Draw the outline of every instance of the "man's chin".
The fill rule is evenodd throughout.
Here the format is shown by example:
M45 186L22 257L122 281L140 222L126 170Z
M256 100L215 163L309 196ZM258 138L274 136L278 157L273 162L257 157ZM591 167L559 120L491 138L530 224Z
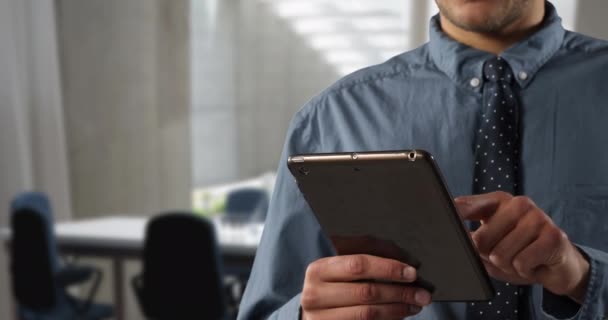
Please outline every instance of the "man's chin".
M460 28L469 31L480 33L494 33L500 31L501 26L487 17L474 17L476 18L456 19L459 21L450 21L456 25Z

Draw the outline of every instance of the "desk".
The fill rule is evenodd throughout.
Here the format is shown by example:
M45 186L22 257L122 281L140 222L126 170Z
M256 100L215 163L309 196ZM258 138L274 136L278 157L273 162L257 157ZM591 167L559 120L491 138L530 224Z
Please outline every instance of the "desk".
M58 248L61 254L79 256L107 258L112 259L115 319L120 320L124 319L124 299L123 295L124 281L124 262L128 259L139 259L143 249L145 228L149 217L109 216L105 217L60 223L55 224L55 234ZM263 229L263 224L249 224L233 225L225 223L218 219L213 219L216 230L224 265L229 266L251 268ZM0 231L0 237L9 244L10 238L10 230L5 228Z

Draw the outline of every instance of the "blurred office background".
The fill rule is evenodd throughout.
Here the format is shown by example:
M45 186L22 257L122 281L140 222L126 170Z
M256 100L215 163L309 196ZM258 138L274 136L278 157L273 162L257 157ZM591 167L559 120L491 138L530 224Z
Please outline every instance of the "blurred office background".
M428 19L438 11L431 0L59 0L0 0L0 193L0 228L9 226L8 203L17 192L30 189L45 190L53 202L57 222L113 215L150 215L172 209L185 208L206 216L220 215L225 209L226 195L232 190L245 187L260 188L271 192L285 133L291 117L307 100L342 76L363 67L382 62L399 53L422 44L427 39ZM608 39L608 29L605 20L608 2L601 0L554 0L566 28ZM2 246L0 263L0 319L9 319L13 307L5 250ZM124 287L128 319L142 319L129 287ZM113 302L108 275L102 286L98 301ZM101 259L91 261L110 273L108 262ZM128 278L140 267L134 260L127 269Z

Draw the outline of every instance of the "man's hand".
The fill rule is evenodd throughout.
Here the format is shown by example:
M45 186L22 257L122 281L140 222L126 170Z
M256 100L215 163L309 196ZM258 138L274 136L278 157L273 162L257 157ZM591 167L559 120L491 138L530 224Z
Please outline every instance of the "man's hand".
M522 196L514 197L504 192L495 192L479 195L460 197L454 200L462 219L481 221L482 225L471 234L474 243L489 274L494 278L516 284L527 284L540 283L548 290L557 295L566 295L579 303L583 302L588 280L589 262L568 239L566 234L554 224L550 218L529 198Z
M308 266L301 298L302 320L333 319L399 319L416 314L425 306L431 302L431 295L423 289L407 286L416 279L416 270L412 267L395 260L388 259L367 255L344 255L319 259Z

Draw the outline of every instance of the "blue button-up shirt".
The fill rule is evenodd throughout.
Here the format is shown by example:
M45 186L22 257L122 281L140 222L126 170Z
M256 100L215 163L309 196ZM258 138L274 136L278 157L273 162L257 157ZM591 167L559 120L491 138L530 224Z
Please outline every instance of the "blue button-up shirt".
M250 279L241 306L239 319L298 319L302 286L307 265L319 258L336 254L324 235L286 166L287 157L292 154L305 153L411 149L426 149L434 155L454 196L471 194L474 156L473 148L474 134L482 107L483 63L493 55L464 45L451 39L441 30L439 16L431 19L430 42L417 49L398 56L382 64L365 69L345 77L306 104L292 120L280 161L275 189L261 242ZM528 293L528 304L522 319L603 319L608 313L608 43L564 30L553 6L547 2L544 24L536 33L501 53L513 70L521 103L521 164L523 193L534 200L590 259L590 278L583 305L579 306L562 297L554 296L535 284ZM415 319L465 319L465 303L431 303Z

